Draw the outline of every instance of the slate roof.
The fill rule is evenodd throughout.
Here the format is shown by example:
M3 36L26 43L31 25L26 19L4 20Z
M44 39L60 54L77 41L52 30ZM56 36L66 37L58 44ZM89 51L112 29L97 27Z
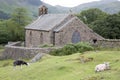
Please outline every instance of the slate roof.
M61 25L53 30L56 32L58 32L59 31L63 28L68 24L74 20L75 19L77 18L75 17L73 18L72 18L67 21L62 25Z
M64 24L72 18L70 14L47 14L39 16L39 18L30 24L25 27L25 29L30 29L37 30L41 30L48 31L53 29L53 28L62 26Z

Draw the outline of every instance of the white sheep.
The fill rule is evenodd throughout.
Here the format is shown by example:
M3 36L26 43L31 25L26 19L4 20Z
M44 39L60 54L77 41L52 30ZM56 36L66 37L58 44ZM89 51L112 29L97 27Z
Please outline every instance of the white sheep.
M98 64L95 68L95 72L101 72L99 71L109 70L110 68L109 62L105 62L102 64Z

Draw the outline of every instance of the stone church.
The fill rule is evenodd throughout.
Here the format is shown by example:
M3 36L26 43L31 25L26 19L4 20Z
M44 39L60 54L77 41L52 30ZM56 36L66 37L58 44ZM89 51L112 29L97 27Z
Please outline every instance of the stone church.
M105 39L104 38L94 32L78 18L73 14L69 13L70 14L48 14L48 8L46 6L42 5L43 6L39 7L39 17L33 22L25 27L25 43L26 47L37 47L41 45L48 44L48 45L51 44L57 46L62 46L66 44L73 43L77 43L82 41L85 42L89 42L93 39L97 39L97 40L101 39Z

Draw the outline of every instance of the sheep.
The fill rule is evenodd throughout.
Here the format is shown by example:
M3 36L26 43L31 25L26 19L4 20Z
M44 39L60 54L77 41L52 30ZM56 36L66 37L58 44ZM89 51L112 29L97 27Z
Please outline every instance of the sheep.
M13 62L13 66L16 67L17 66L21 66L22 69L22 65L24 65L28 66L30 64L22 60L17 60Z
M95 72L106 71L104 70L109 70L110 68L109 62L105 62L102 64L98 64L95 68Z

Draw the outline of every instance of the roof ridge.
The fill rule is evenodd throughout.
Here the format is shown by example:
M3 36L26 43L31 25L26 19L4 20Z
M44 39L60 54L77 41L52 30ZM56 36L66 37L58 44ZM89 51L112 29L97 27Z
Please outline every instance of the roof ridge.
M57 32L69 23L73 21L73 20L77 18L75 17L73 17L66 22L65 23L64 25L60 25L60 27L58 27L55 29L53 30L56 32Z
M72 18L75 16L71 14L68 14L67 17L66 17L58 24L53 28L53 31L58 28L62 26Z

